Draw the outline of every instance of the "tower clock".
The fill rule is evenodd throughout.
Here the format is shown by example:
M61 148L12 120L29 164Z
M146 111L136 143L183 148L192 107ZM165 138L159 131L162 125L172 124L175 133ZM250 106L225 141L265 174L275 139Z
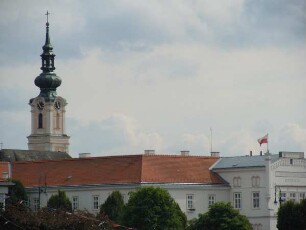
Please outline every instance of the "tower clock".
M56 89L61 85L61 78L55 74L55 64L54 66L55 55L53 52L53 48L50 41L49 28L49 23L47 19L46 28L46 38L44 46L42 47L43 53L41 54L42 64L41 68L42 72L35 80L35 85L40 88L40 93L37 97L33 98L28 102L31 107L31 133L28 137L28 146L29 150L37 150L54 151L69 152L69 137L66 133L65 126L65 115L67 103L65 99L57 95Z

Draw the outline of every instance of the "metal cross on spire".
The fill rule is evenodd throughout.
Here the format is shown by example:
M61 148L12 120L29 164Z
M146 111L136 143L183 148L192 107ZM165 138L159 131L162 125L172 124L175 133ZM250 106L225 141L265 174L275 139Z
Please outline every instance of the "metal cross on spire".
M47 24L48 22L48 17L50 14L47 10L47 13L45 14L47 17Z

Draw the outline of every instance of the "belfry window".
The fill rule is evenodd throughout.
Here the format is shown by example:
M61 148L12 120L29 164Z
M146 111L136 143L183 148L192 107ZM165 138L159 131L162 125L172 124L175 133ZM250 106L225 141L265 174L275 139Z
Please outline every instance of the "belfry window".
M59 129L60 127L60 114L58 113L56 113L56 126L55 124L56 129Z
M38 128L41 129L43 128L43 115L40 113L38 117Z

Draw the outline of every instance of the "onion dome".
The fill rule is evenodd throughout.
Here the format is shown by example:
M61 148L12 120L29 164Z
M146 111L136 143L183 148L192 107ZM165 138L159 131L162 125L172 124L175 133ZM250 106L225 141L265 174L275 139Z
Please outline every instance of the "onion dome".
M39 95L40 96L44 97L46 101L54 101L55 98L57 94L55 89L61 85L61 78L54 73L55 68L54 63L55 55L53 52L53 48L50 41L49 29L49 25L48 18L49 12L47 12L46 34L46 38L44 46L42 47L43 51L42 55L41 53L42 65L40 69L43 71L35 80L35 85L40 88L41 91Z

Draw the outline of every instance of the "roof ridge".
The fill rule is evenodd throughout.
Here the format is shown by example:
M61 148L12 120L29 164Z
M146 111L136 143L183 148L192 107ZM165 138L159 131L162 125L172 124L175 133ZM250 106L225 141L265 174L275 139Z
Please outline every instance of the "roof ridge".
M128 158L132 157L136 157L143 156L140 154L136 155L136 154L134 155L121 155L103 156L92 157L76 158L72 158L54 159L37 160L27 161L16 161L12 163L16 163L21 164L38 163L55 162L72 161L80 161L100 159L103 158L103 159L110 158L115 158L128 157Z

